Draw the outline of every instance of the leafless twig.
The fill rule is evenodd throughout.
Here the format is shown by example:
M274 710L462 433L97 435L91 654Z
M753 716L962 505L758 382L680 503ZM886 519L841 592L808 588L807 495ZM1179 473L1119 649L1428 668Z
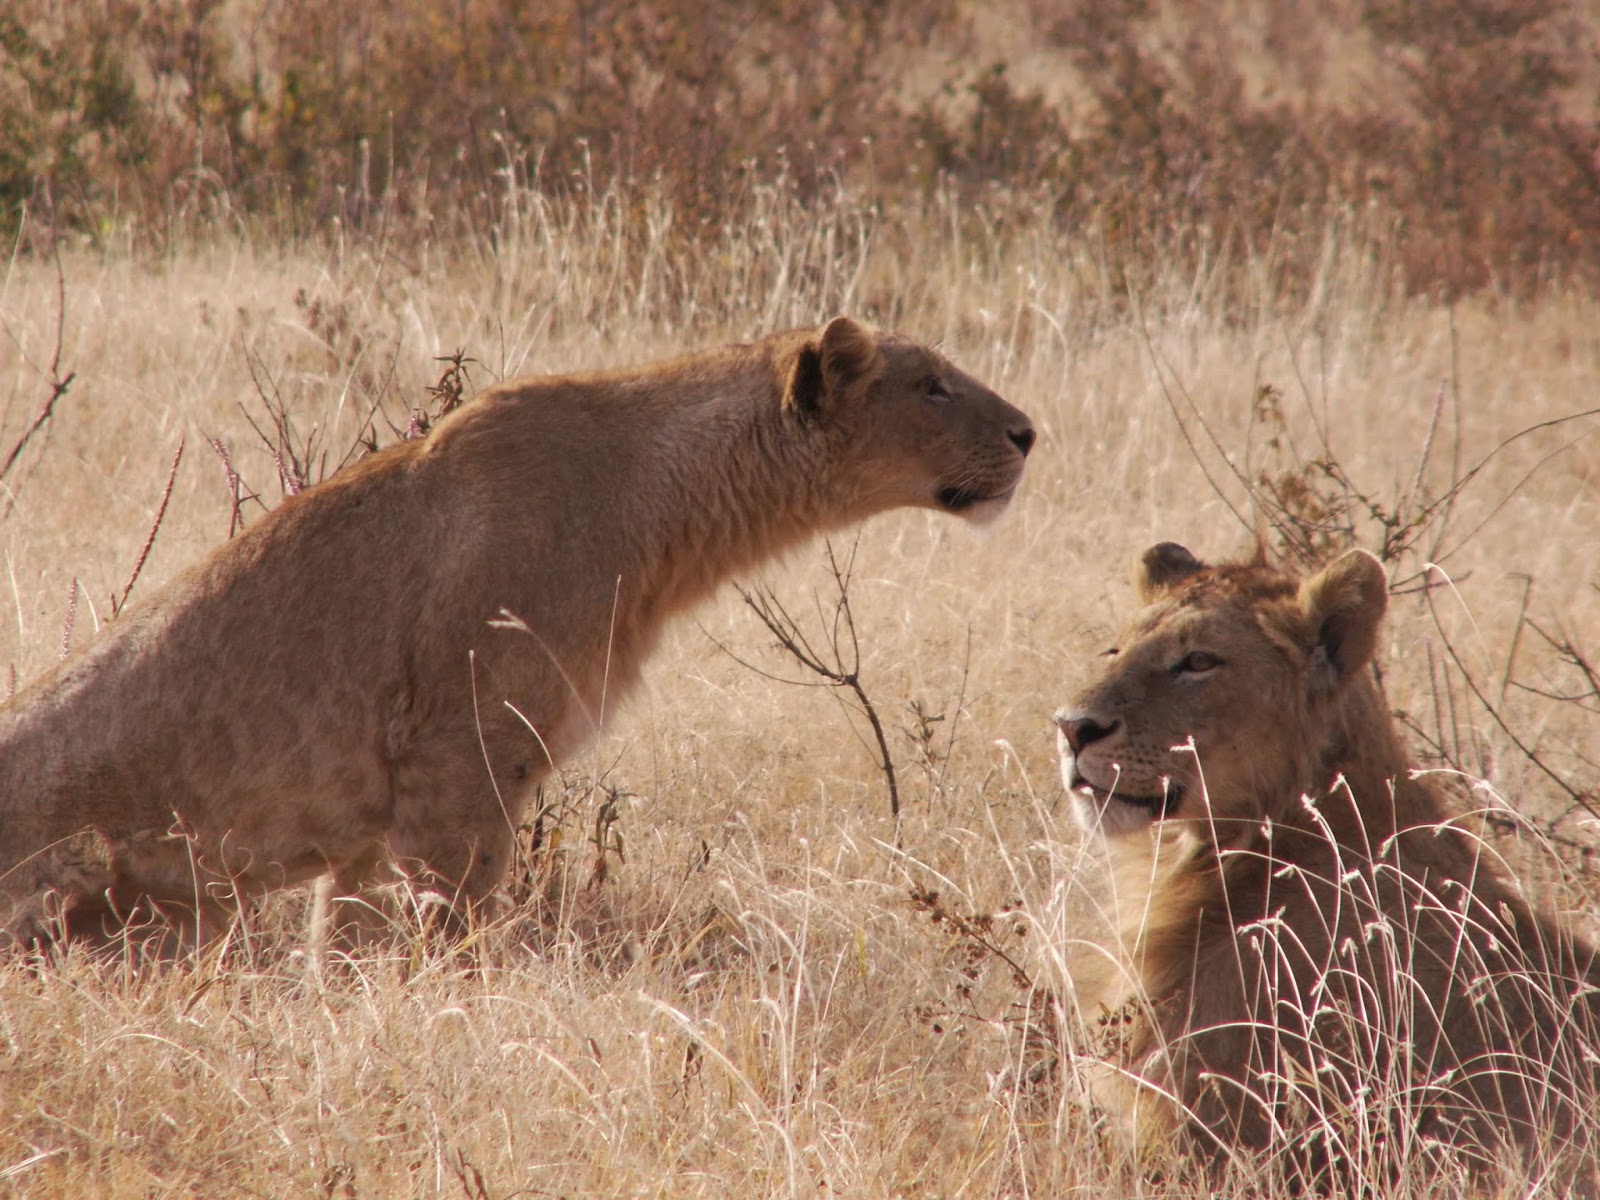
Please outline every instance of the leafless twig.
M119 598L112 597L112 616L119 614L128 599L152 549L166 512L175 482L177 471L185 448L186 438L180 437L155 516L148 534Z
M33 437L52 419L56 405L67 392L76 376L75 370L60 374L64 343L65 285L63 268L57 250L56 258L58 301L54 347L48 371L50 393L33 421L11 448L0 467L0 479L5 479ZM12 504L8 499L6 511L10 511Z
M57 657L63 660L70 654L75 627L79 592L80 591L78 578L74 576L71 581L67 606Z
M302 440L295 429L288 407L264 362L247 347L246 362L272 431L268 433L243 403L238 406L263 445L273 457L284 495L296 494L322 475L316 468L320 430L315 427Z
M1600 811L1592 796L1572 786L1570 782L1546 763L1537 749L1526 744L1512 727L1501 709L1478 683L1444 630L1438 614L1433 605L1433 593L1430 589L1427 593L1430 614L1439 633L1441 642L1455 667L1479 704L1525 759L1551 780L1573 803L1591 816L1600 819Z
M221 461L230 498L230 523L227 537L231 539L243 525L241 506L242 498L259 499L253 492L249 497L243 497L241 493L242 480L233 464L226 446L219 437L207 437L207 442Z
M1378 527L1374 551L1384 563L1393 563L1427 543L1422 557L1427 563L1443 564L1459 553L1549 461L1571 449L1586 432L1539 457L1472 528L1457 536L1452 533L1461 497L1490 465L1513 446L1533 434L1600 416L1598 407L1531 424L1509 435L1470 466L1464 466L1460 427L1460 401L1450 380L1442 381L1434 397L1428 426L1411 479L1391 497L1357 484L1334 451L1322 419L1311 413L1321 451L1309 458L1294 445L1281 407L1279 390L1269 383L1257 383L1250 424L1252 434L1259 423L1270 426L1269 445L1289 460L1277 474L1252 468L1248 441L1242 469L1156 347L1148 331L1141 330L1167 404L1192 457L1215 492L1245 528L1259 535L1259 528L1234 505L1223 486L1228 475L1244 490L1254 510L1275 535L1287 557L1307 564L1324 560L1332 550L1358 542L1363 520ZM1426 483L1448 402L1455 415L1450 482L1435 495ZM1404 591L1427 586L1425 568L1393 579L1391 590ZM1213 460L1225 468L1220 476L1212 471Z
M1543 690L1524 684L1515 684L1521 689L1550 699L1577 704L1590 711L1600 713L1600 668L1567 636L1550 632L1530 618L1525 620L1526 627L1532 629L1560 659L1576 670L1584 682L1578 692L1560 693Z
M944 903L939 891L914 884L908 893L914 909L928 913L933 923L943 925L984 953L997 959L1008 967L1017 986L1026 989L1033 988L1033 981L1028 971L1004 946L997 931L997 915L985 914L963 915ZM1013 928L1004 932L1016 932Z
M892 817L898 822L900 811L897 774L882 722L860 678L860 645L849 597L855 548L852 544L850 556L842 566L830 540L825 548L836 591L831 616L824 614L826 651L818 651L794 617L767 587L738 588L743 601L776 639L780 647L799 664L820 678L823 686L850 691L867 719L873 734L879 765L886 781ZM802 682L771 675L722 647L732 658L767 678L788 683Z

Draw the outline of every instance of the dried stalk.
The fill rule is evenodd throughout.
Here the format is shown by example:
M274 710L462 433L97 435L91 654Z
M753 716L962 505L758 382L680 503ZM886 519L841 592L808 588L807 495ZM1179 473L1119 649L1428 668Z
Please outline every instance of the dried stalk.
M185 448L186 438L180 437L156 513L149 532L120 596L112 598L112 612L114 617L119 614L127 601L152 549L167 510L179 466Z
M885 778L891 814L898 825L900 806L897 773L880 715L860 679L860 645L849 596L855 546L842 567L830 540L825 548L836 591L831 620L827 622L825 651L818 650L779 599L767 587L738 588L743 601L773 635L781 649L807 670L819 677L825 686L851 692L872 729L879 767ZM725 647L720 647L740 664L768 679L793 684L802 682L773 675L743 660Z

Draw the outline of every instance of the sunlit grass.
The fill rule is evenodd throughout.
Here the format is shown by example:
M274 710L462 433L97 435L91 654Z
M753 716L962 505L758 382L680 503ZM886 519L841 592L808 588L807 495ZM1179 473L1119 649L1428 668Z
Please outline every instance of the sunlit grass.
M1329 450L1361 485L1392 496L1413 479L1443 381L1458 400L1460 463L1474 463L1521 429L1594 406L1600 322L1593 299L1557 294L1528 305L1403 303L1376 285L1360 246L1331 241L1323 278L1302 303L1261 288L1243 309L1194 272L1128 296L1100 248L1041 225L998 230L953 201L883 215L841 193L810 205L779 191L754 196L746 219L690 253L664 232L668 209L596 197L583 212L531 194L497 242L390 247L375 239L285 247L221 238L148 259L68 248L54 261L17 259L0 279L0 453L11 450L48 396L56 344L72 383L4 481L0 694L55 662L76 580L78 642L105 620L146 540L179 437L189 443L138 596L226 537L231 503L213 436L268 505L281 495L274 466L247 423L266 388L339 453L375 404L400 428L455 350L475 360L472 380L634 362L849 311L933 341L1032 415L1042 437L1009 518L982 535L927 513L894 514L862 530L850 596L862 644L861 679L883 717L901 780L902 822L893 823L864 722L831 692L768 681L720 650L802 680L731 589L671 630L642 690L606 736L545 791L553 819L540 857L511 880L522 904L462 957L420 938L314 967L304 952L305 896L276 897L229 941L176 970L87 961L0 965L0 1185L27 1195L764 1195L958 1196L1210 1194L1171 1163L1159 1178L1111 1154L1060 1078L1038 1068L1040 998L1089 901L1075 889L1089 856L1063 819L1048 716L1127 609L1126 563L1164 537L1219 556L1243 544L1245 497L1223 458L1243 466L1259 387L1271 382L1302 456ZM1561 838L1532 873L1534 889L1583 920L1593 908L1592 820L1511 737L1578 791L1595 789L1596 714L1573 701L1565 666L1519 624L1525 612L1590 650L1600 644L1600 605L1591 553L1600 510L1593 421L1530 435L1498 456L1462 497L1456 528L1474 532L1449 564L1452 589L1394 600L1381 660L1394 703L1518 813ZM765 580L798 616L832 600L819 547L775 567ZM997 917L985 935L1026 967L1024 978L964 928L912 901L913 889L966 917ZM1467 693L1447 643L1504 716L1503 728ZM1173 409L1202 415L1216 442L1185 443ZM1449 1193L1449 1175L1405 1179L1418 1195ZM1519 862L1523 838L1498 831L1495 845ZM1435 452L1436 487L1458 465ZM1245 1195L1248 1164L1226 1186ZM613 817L594 841L602 799Z

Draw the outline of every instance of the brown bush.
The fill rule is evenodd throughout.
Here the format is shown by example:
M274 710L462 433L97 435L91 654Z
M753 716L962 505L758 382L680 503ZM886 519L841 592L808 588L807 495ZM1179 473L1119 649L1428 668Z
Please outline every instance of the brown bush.
M1349 0L1311 12L1283 0L1243 8L1221 0L1176 11L1137 0L1088 0L1069 6L1022 0L975 15L939 0L879 0L878 4L659 0L528 6L493 0L316 3L311 0L110 0L68 7L28 0L0 20L0 196L6 229L70 229L160 237L215 218L265 220L281 233L370 226L494 235L517 190L648 185L671 198L677 235L694 239L726 218L749 179L783 177L805 195L822 179L841 178L886 202L951 183L996 209L1097 232L1136 281L1141 264L1178 253L1232 253L1308 279L1331 214L1383 246L1410 291L1526 290L1552 278L1594 277L1600 256L1600 137L1592 106L1599 21L1575 0Z

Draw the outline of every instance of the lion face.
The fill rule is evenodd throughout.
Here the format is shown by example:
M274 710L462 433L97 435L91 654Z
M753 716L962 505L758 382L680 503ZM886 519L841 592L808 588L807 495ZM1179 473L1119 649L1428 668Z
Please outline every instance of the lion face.
M1352 551L1303 582L1264 564L1205 566L1179 545L1164 543L1145 552L1135 578L1147 607L1137 614L1072 701L1055 715L1063 778L1081 823L1114 838L1136 834L1162 822L1187 822L1216 844L1234 842L1314 786L1316 767L1337 726L1339 694L1370 658L1386 602L1386 580L1379 562L1364 551Z
M818 344L802 349L793 371L786 407L811 417L843 451L833 456L840 472L834 484L855 490L863 513L904 506L934 508L983 524L1003 512L1018 486L1036 434L1027 416L933 350L898 335L876 333L846 318L837 318L822 331Z
M920 503L981 523L993 520L1006 508L1021 479L1026 458L1035 441L1034 427L1024 414L938 353L903 338L893 337L882 343L884 375L867 397L866 416L873 428L871 439L879 444L898 444L907 453L890 456L905 463L906 486L918 493Z

